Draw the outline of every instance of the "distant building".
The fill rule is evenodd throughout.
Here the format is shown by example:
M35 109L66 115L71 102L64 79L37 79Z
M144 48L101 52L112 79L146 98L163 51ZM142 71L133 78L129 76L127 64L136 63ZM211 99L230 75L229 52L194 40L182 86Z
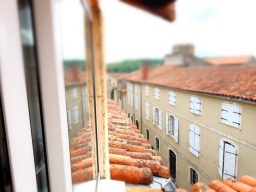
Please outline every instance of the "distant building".
M65 71L65 83L66 101L67 113L67 117L69 132L69 137L72 138L76 135L78 134L81 129L81 128L85 128L88 123L89 114L88 111L89 107L88 106L88 94L86 86L86 79L85 81L86 76L85 72L76 69L74 70L69 70Z
M163 159L164 165L169 166L169 170L172 177L176 180L176 184L189 190L193 184L199 180L203 182L208 183L214 179L238 178L244 175L251 175L256 178L256 166L251 163L251 159L256 159L255 115L256 107L256 68L251 66L219 66L209 65L206 67L197 66L189 67L185 65L175 65L170 64L159 67L150 69L146 72L138 71L124 77L118 82L126 82L127 88L127 93L123 95L123 99L126 103L121 104L128 115L133 121L138 123L140 130Z

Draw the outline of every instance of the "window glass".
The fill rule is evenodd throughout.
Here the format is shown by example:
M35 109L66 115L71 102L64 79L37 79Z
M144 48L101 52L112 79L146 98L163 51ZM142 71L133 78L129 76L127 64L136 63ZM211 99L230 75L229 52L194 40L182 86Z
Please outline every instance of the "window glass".
M197 171L192 168L190 168L190 184L194 184L198 182L198 173L196 172Z
M92 155L92 150L95 139L92 139L92 127L89 122L90 113L93 108L89 101L89 89L87 81L90 75L88 71L88 64L92 49L91 44L91 34L88 32L91 26L90 20L86 11L79 0L66 0L60 2L61 30L62 37L61 38L63 61L63 70L65 87L66 103L67 121L69 137L72 180L74 190L82 184L91 180L95 177L93 166L95 165ZM85 46L88 46L89 52L86 52ZM70 9L76 10L70 14Z
M18 0L19 8L20 32L21 32L22 48L23 53L25 74L28 100L31 129L32 138L33 144L34 157L36 174L38 191L42 191L44 192L49 191L48 183L47 168L46 152L45 147L44 133L44 129L42 113L42 103L40 95L40 87L38 71L38 65L36 49L36 44L34 27L33 22L33 14L31 2L28 0Z

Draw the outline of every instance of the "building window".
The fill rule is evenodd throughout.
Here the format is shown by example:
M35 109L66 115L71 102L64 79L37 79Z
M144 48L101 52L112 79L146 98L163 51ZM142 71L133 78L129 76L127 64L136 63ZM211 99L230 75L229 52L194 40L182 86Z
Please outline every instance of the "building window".
M127 90L128 104L132 106L133 106L133 85L131 83L127 83Z
M148 121L150 117L150 112L149 103L146 102L145 105L145 117Z
M146 135L148 141L150 137L150 135L149 130L147 128L146 131Z
M149 96L149 86L145 86L145 96Z
M79 122L79 112L78 105L75 105L72 110L73 110L73 124L78 124Z
M178 118L172 115L169 115L167 112L166 115L166 134L172 136L170 137L174 138L175 141L178 142L179 126L179 122Z
M139 108L139 86L137 85L135 85L134 90L135 88L134 93L135 105L135 109L138 110Z
M76 88L72 88L71 93L72 98L75 99L78 97L78 89Z
M201 100L197 97L194 96L190 97L190 112L195 114L200 115L201 113Z
M229 178L236 179L237 177L236 171L237 167L237 158L238 154L237 151L238 151L235 145L227 141L223 140L221 142L220 140L219 151L219 165L218 169L220 174L223 179L227 179Z
M172 91L169 92L168 103L171 105L176 105L176 93Z
M162 113L160 109L155 107L153 107L153 125L156 125L160 128L162 128Z
M199 157L200 151L200 131L198 127L196 125L192 124L191 126L190 124L189 133L189 149L191 153L198 157Z
M190 168L190 184L192 184L192 185L198 182L198 174L196 170L192 168Z
M128 118L130 118L130 113L128 113Z
M157 88L155 88L154 91L154 95L155 99L160 100L160 90Z
M221 122L228 125L233 127L238 128L241 126L241 113L242 115L241 109L238 105L227 103L223 103L221 107Z
M67 111L67 115L68 125L69 129L72 129L72 122L71 111L69 110Z
M156 137L155 143L156 141L155 145L156 143L156 150L158 150L159 152L160 147L160 143L158 138Z

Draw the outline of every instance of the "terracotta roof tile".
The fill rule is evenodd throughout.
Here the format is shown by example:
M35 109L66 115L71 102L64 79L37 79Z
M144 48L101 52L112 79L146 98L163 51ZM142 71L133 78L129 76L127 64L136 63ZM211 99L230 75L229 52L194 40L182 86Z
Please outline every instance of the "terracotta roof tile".
M225 57L213 58L209 58L205 60L215 65L239 65L247 63L252 59L252 56L248 55L244 56L233 56Z
M112 101L108 101L108 120L109 134L110 168L111 178L115 180L125 181L126 183L137 184L142 184L146 185L151 184L153 180L153 176L163 177L164 178L169 179L170 177L168 168L163 165L161 157L157 156L155 151L151 149L151 146L140 132L127 116L127 115L117 104ZM83 128L75 139L73 139L70 145L71 149L72 174L73 184L90 180L93 176L92 169L93 163L91 155L90 137L91 135L89 125L87 128ZM145 192L144 191L158 192L160 190L145 190L147 189L140 190L135 189L131 191Z
M233 180L229 179L225 180L222 182L217 180L213 180L208 186L203 183L200 182L195 184L192 188L192 192L215 192L213 191L220 192L255 192L256 190L256 178L254 178L250 176L244 176L237 180ZM176 192L179 192L179 190L176 190Z
M230 97L252 101L256 101L256 67L250 66L223 66L201 67L177 67L165 65L160 67L150 69L149 73L149 77L145 80L142 79L142 75L141 71L134 72L123 79L134 82L145 83L164 86L171 88L184 90L196 92L200 93L217 95Z

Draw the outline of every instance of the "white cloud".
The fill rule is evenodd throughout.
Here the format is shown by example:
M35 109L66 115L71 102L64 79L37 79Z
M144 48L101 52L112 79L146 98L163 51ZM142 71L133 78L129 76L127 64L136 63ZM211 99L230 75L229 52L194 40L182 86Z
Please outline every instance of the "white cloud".
M232 0L178 0L176 6L177 20L173 23L167 22L159 18L125 4L117 0L106 0L101 2L105 21L105 47L106 61L111 62L130 58L157 57L161 57L170 52L173 45L179 43L194 43L196 48L196 54L203 56L224 55L234 55L251 54L256 55L256 27L254 27L254 20L256 17L256 11L254 11L256 4L255 0L236 1ZM67 45L65 51L65 56L72 57L81 55L82 49L81 37L83 34L77 32L83 27L76 26L72 18L65 18L65 25L72 25L73 30L65 28L67 34L76 34L72 40L67 40ZM67 9L70 16L77 13L76 9Z

